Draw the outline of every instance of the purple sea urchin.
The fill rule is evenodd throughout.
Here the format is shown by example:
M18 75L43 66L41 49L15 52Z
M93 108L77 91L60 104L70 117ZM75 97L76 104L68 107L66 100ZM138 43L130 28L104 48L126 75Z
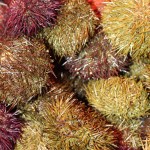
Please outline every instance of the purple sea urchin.
M71 56L78 52L79 52L89 39L94 33L96 26L99 22L99 20L91 9L90 6L86 0L66 0L64 4L61 8L60 14L57 19L57 24L53 27L55 28L46 28L44 31L44 35L48 42L50 46L54 51L56 55L63 57L64 56Z
M43 86L45 86L50 74L54 73L53 72L52 70L53 66L50 60L50 57L48 52L46 52L45 46L42 42L35 39L32 39L30 42L27 38L23 37L18 39L12 40L4 40L0 42L0 63L1 61L0 68L0 97L4 99L9 103L17 104L18 102L23 103L29 100L36 95L41 93L41 90Z
M84 80L94 79L103 78L108 78L112 76L116 76L122 71L126 71L126 69L127 63L123 57L119 57L119 56L115 54L115 51L108 41L107 37L105 36L104 32L101 31L96 35L94 37L88 44L79 54L78 56L70 57L69 56L64 64L65 68L69 70L70 73L75 77L77 76Z
M102 22L104 29L104 30L107 34L112 44L118 48L118 52L122 55L127 55L129 52L133 59L142 59L139 57L147 57L147 56L150 52L150 5L150 1L148 0L112 0L111 2L106 5L103 12L102 13Z
M0 104L0 149L3 150L11 150L13 149L15 144L16 144L16 140L20 138L21 136L22 131L21 129L23 125L22 121L17 117L17 112L12 112L9 110L8 109L6 105L1 103Z
M5 29L4 34L6 34L9 36L19 36L23 34L30 36L30 35L34 35L38 30L47 26L50 26L54 24L55 23L58 10L60 8L61 4L60 0L12 0L9 5L9 7L7 13L5 25Z

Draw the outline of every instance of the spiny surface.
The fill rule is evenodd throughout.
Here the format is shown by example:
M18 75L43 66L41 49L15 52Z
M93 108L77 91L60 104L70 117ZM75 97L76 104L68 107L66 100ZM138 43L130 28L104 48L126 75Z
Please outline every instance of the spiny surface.
M128 64L123 57L119 57L119 56L115 54L115 50L108 41L107 37L106 36L103 31L99 31L99 33L94 36L89 42L86 46L79 54L79 55L72 57L68 57L64 64L65 68L75 77L77 76L82 79L85 80L95 79L104 78L106 79L112 76L116 76L122 71L126 71Z
M91 105L97 109L103 114L105 115L107 119L111 121L114 124L122 131L123 135L124 143L130 147L137 149L142 145L140 137L139 128L141 124L140 117L146 116L147 115L149 110L150 110L150 104L147 98L147 94L145 90L143 88L142 82L136 83L134 79L127 78L113 77L112 77L106 80L102 79L94 81L89 81L85 88L86 94L87 99Z
M21 129L23 126L23 122L19 118L17 112L10 111L8 107L5 104L1 103L0 104L0 149L3 150L12 150L14 148L14 144L15 145L17 140L21 137L22 129Z
M52 70L53 66L50 59L49 55L46 51L45 46L42 42L35 39L31 40L31 41L26 38L23 38L25 37L13 40L2 40L0 43L0 63L1 61L0 68L0 97L7 101L9 103L17 104L18 102L22 103L26 102L36 95L41 93L41 89L45 86L50 74L54 73L53 72Z
M150 0L112 0L111 2L106 5L102 14L102 22L104 29L105 32L107 33L108 37L113 45L114 45L118 48L118 52L122 55L126 55L129 53L135 59L142 59L139 57L147 57L147 56L150 52Z
M129 120L133 118L138 118L145 115L148 110L150 110L150 104L147 98L147 94L143 87L142 83L140 82L136 83L135 80L128 78L114 77L112 77L106 80L104 79L93 81L89 81L88 85L85 88L86 92L86 96L90 104L96 108L105 115L112 121L115 123L119 123L123 120Z
M90 6L87 2L86 0L66 0L64 5L62 6L59 17L57 19L57 24L52 29L50 28L46 28L44 32L44 35L46 39L47 39L50 46L54 51L56 55L63 57L64 56L71 56L81 50L81 49L92 35L94 34L94 31L96 27L96 24L98 24L98 19L90 8Z
M9 7L7 13L5 25L5 29L4 34L6 34L8 36L20 36L24 34L29 36L34 35L42 28L53 25L56 21L58 11L61 5L61 1L59 0L12 0L9 5Z
M16 145L15 150L39 150L37 149L42 150L50 150L47 147L46 143L43 140L43 127L42 120L39 120L38 116L40 115L36 114L36 116L33 116L31 111L29 115L29 111L28 113L24 113L25 120L26 122L22 130L23 130L23 132L22 136L20 140L18 140Z
M140 61L136 62L134 62L132 66L130 68L131 78L133 78L137 80L140 80L142 82L148 93L150 93L150 64L146 64Z
M62 90L58 89L56 85L56 87L48 93L47 97L43 97L43 102L40 106L42 116L45 118L45 129L44 136L47 137L49 145L48 148L52 150L56 149L57 150L63 149L66 150L71 149L78 150L92 150L97 149L109 150L115 148L118 133L114 130L112 125L108 124L104 118L96 111L94 111L91 107L87 107L82 103L77 100L73 95L73 93L67 92L66 89ZM53 92L54 93L56 93L52 96L51 96Z

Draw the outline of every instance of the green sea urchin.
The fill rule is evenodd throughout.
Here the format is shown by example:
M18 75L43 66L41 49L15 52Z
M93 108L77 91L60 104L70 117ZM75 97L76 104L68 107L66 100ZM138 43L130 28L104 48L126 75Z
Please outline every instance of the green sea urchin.
M90 6L86 0L66 0L64 5L62 7L59 15L57 19L57 24L53 27L55 28L46 28L44 31L44 35L48 42L50 46L58 56L71 56L80 51L81 49L92 35L94 34L94 31L98 23L98 19L90 8Z
M138 118L145 115L148 110L150 110L150 104L147 98L147 96L148 96L146 92L143 88L143 86L141 82L136 83L135 80L134 80L130 78L112 77L108 79L107 80L103 79L95 81L89 81L88 85L85 88L86 92L86 96L90 104L96 108L103 114L108 117L111 121L115 123L119 123L123 120L129 120L134 118Z
M150 1L148 0L112 0L111 2L106 5L103 12L102 13L102 24L104 28L104 30L107 34L112 44L118 48L118 53L122 54L120 55L125 55L130 54L133 58L134 59L140 59L140 57L147 57L147 56L150 52Z

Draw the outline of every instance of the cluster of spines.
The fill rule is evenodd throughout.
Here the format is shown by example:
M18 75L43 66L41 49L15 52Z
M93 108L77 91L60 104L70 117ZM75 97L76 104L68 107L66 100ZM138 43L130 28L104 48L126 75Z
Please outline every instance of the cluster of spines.
M26 102L36 95L41 93L40 92L42 88L42 87L46 86L49 75L53 73L53 66L49 55L46 51L45 45L42 42L35 39L29 40L28 38L22 37L21 38L13 40L2 40L0 44L0 51L1 49L0 56L1 63L0 66L0 97L8 101L9 105L11 103L15 104L22 103Z
M20 145L15 148L18 150L22 150L23 148L30 149L32 148L35 149L39 148L48 150L48 146L51 149L56 148L55 145L51 147L52 141L53 143L53 138L57 137L58 141L58 145L57 149L62 149L60 148L65 147L67 149L84 149L84 150L89 146L92 150L92 146L94 146L97 148L104 149L108 149L127 150L132 149L131 147L135 145L130 146L131 141L136 142L135 143L139 141L138 133L137 130L139 129L140 123L139 119L134 116L134 110L129 112L133 117L129 118L131 117L126 116L125 119L129 119L127 122L123 120L120 124L120 119L114 117L112 120L108 114L107 119L114 123L112 124L117 124L117 128L119 128L123 134L123 139L124 137L125 141L120 141L118 147L114 147L118 144L114 145L112 142L116 143L116 138L112 137L115 135L115 137L120 135L115 134L115 131L110 130L111 133L107 136L106 137L109 142L110 139L110 147L108 146L105 147L105 142L99 143L99 139L98 144L90 146L86 143L89 139L88 135L95 137L95 133L93 134L92 135L93 131L100 132L96 129L102 129L102 133L104 133L104 137L106 133L104 130L101 125L102 125L104 117L103 119L102 119L100 114L96 110L96 113L90 106L88 110L87 111L84 104L81 104L78 100L73 98L73 95L68 93L68 89L63 87L63 89L61 84L61 87L53 87L47 95L47 97L43 97L39 100L35 101L38 102L35 104L38 109L36 108L34 109L36 117L32 117L28 120L29 115L22 114L27 121L26 127L24 129L24 133L22 140L18 145ZM93 79L104 78L107 83L107 80L112 76L118 76L118 72L123 71L127 72L124 68L126 62L122 58L127 56L125 55L131 54L131 56L135 59L137 56L137 59L141 59L142 57L147 58L147 53L149 56L147 49L144 53L142 50L147 47L147 40L142 41L144 46L142 47L143 49L140 49L136 51L133 51L136 49L132 49L123 51L111 41L112 40L110 37L104 24L103 25L104 30L106 35L108 34L108 38L104 37L105 40L101 40L102 47L107 48L110 46L107 42L103 42L109 40L110 40L112 46L117 50L119 50L117 54L116 51L109 51L107 54L106 50L102 51L101 57L97 57L98 52L96 48L96 46L100 46L98 42L94 44L95 46L95 50L92 49L93 47L90 45L92 50L93 51L88 51L89 47L87 47L86 44L88 42L90 43L89 40L93 34L95 37L94 32L96 27L99 23L98 18L93 18L95 17L92 12L88 17L93 19L91 22L90 26L91 28L91 33L87 33L84 35L82 34L81 30L77 33L80 33L74 39L74 35L73 34L73 39L69 41L68 46L65 40L61 44L60 49L56 50L58 48L54 47L58 45L53 46L51 42L53 42L59 44L56 42L48 40L51 35L50 35L54 30L55 32L55 27L50 28L46 29L44 35L48 41L49 42L49 46L53 49L56 54L62 57L63 56L67 56L69 59L67 60L68 66L68 68L72 74L73 78L76 78L76 76L80 76L83 80L89 80ZM12 24L15 23L13 18L9 18L12 19L10 22L6 19L9 22L6 22L5 34L7 31L7 35L12 36L19 36L25 34L29 36L30 36L37 33L37 31L43 28L48 25L49 26L54 25L53 23L56 22L56 13L57 13L54 9L54 14L52 14L52 19L48 24L47 20L40 26L39 27L37 23L34 27L34 23L31 21L34 21L32 17L31 17L29 22L24 20L21 22L25 21L24 27L26 28L22 29L21 28L20 21L18 21L18 28L14 29ZM36 67L36 62L33 61L32 65L29 64L31 63L26 56L26 61L23 61L26 64L21 63L21 65L19 65L13 61L18 59L13 56L15 54L10 54L9 51L0 55L3 57L1 58L2 62L5 62L5 58L7 57L11 63L1 67L2 71L12 71L17 70L22 71L22 69L24 69L28 71L26 72L31 72L30 77L33 75L37 76L36 72L36 70L39 74L41 69L42 68L48 68L43 65L43 67L39 66L40 70L37 65ZM87 123L86 127L91 129L91 133L84 128L83 130L77 131L76 132L77 137L82 140L84 138L81 138L83 134L82 134L84 131L84 136L86 140L82 143L82 142L78 140L74 142L72 142L73 138L69 135L68 138L66 142L66 144L60 142L59 140L63 140L65 139L63 137L67 136L67 132L70 135L70 132L72 135L72 133L71 129L76 128L76 126L70 123L74 122L74 118L72 118L71 117L74 116L76 111L77 110L78 115L77 119ZM5 87L8 88L8 90L10 85L10 88L13 84L15 88L15 89L13 93L10 97L12 98L12 96L17 98L21 98L22 99L24 97L24 100L28 99L29 100L33 98L34 96L35 95L29 92L32 96L28 96L30 97L29 99L25 97L23 96L25 95L27 90L22 89L22 81L23 81L25 81L23 76L23 80L19 80L19 78L15 76L15 80L14 80L9 84ZM138 75L136 73L133 66L131 66L132 70L131 69L132 74L131 79L132 77L137 80L134 82L141 80L144 86L147 90L149 93L149 68L147 72L143 67L142 71L142 74ZM71 113L72 111L71 116L69 121L68 122L63 120L63 114L60 119L61 120L57 120L52 117L54 115L58 112L58 108L62 108L60 107L64 105L64 109L62 109L62 111L68 109ZM61 19L64 17L66 19L64 16L69 14L67 10L66 13L62 8L62 11L59 16L58 21L56 25L61 25L67 26L67 31L68 27L64 20L62 22ZM13 0L5 0L5 1L8 5L10 10L12 4L16 5L14 6L18 6L21 4L28 2L28 1L21 0L17 1ZM78 2L75 0L66 0L65 3L66 8L72 9L73 11L74 6L74 2ZM105 7L102 6L104 4L100 4L100 8L99 5L96 9L96 12L101 13L103 14L102 7L104 8L104 14L105 12L105 8L107 9L107 6ZM134 106L134 98L127 104L131 104L130 105L128 109L132 109L136 104ZM145 104L142 105L145 107L146 108L142 115L138 111L137 115L141 116L145 116L145 112L150 109L146 107L145 106ZM2 94L6 96L4 98L8 97L8 91L7 89L3 92L0 92L0 94ZM75 17L76 16L76 12L79 8L79 4L77 4L74 13L72 10L72 14L73 12ZM16 97L15 92L21 90L23 93L25 90L25 93L20 94ZM30 102L33 102L31 101L27 101L29 102L25 105L30 105L30 109L33 109L33 105ZM77 29L73 24L69 27L75 27L75 29L73 28L73 33L78 30L78 26ZM39 57L46 53L44 52L40 52L36 55ZM56 30L58 31L54 33L54 37L56 33L60 33L62 32L64 28L60 29L62 30ZM97 119L92 119L96 117L94 116L100 116L99 120L101 120L101 124ZM12 78L9 77L1 79L6 81L8 78L10 82ZM41 113L43 118L44 119L40 120L41 116L37 114L37 111ZM61 134L54 128L53 129L54 126L61 130L59 131L62 131ZM46 76L45 80L46 79L44 83L46 83L50 79ZM118 1L112 0L112 3L108 3L108 6L113 3L117 2ZM119 55L121 50L121 55L123 52L123 57L118 57L118 53ZM77 54L79 56L75 56L74 53L81 51L81 53ZM35 132L35 135L31 136L30 135L31 131ZM85 19L84 22L86 19L85 15L81 15L80 17ZM51 75L52 74L52 70L46 70L47 73L48 71ZM60 7L60 0L58 3L55 1L58 5L56 6ZM20 57L22 61L23 60L24 55L21 55ZM26 109L26 112L28 108L23 106L21 109ZM89 28L87 29L84 25L86 32L90 30ZM81 38L83 36L82 40L78 40L80 34ZM92 143L95 139L96 142L96 138L91 138ZM27 23L31 24L33 26L27 26L26 22ZM45 130L42 124L43 123L46 125ZM27 89L31 89L29 85L27 85ZM149 34L146 29L145 35ZM52 119L55 123L55 124L51 124ZM143 4L147 4L147 1L145 0ZM39 12L39 8L37 6L37 13ZM95 67L94 64L96 65L99 64L99 67ZM144 90L143 95L147 95L145 91ZM135 94L129 94L129 98L131 95L131 97ZM82 84L79 79L79 82L74 82L81 84ZM120 4L124 4L122 2L118 0ZM147 66L147 64L143 65L139 67L146 66ZM40 89L37 93L41 92L42 89ZM136 33L141 33L138 31L133 35L136 35ZM71 45L71 50L67 51L70 47ZM96 4L96 0L93 0L95 4ZM36 83L37 79L35 76L35 81ZM121 94L120 97L125 98ZM27 16L28 17L30 16L30 12ZM67 39L69 34L68 35L67 33L66 39ZM73 55L69 58L68 55ZM102 56L106 56L107 55L106 59ZM45 77L45 74L43 74L42 77ZM109 98L112 99L110 97L107 97L107 101ZM114 99L110 102L107 103L112 103ZM79 22L79 27L81 24L81 22ZM42 99L46 100L44 103ZM147 106L149 106L149 102L148 101ZM49 8L49 5L45 6ZM45 11L49 11L46 8ZM19 85L15 84L19 82ZM64 115L68 115L69 117L69 113ZM52 125L52 128L48 128ZM51 129L52 129L54 132L51 132ZM37 139L36 139L36 132L37 134ZM79 132L80 136L77 136ZM83 8L84 12L86 9ZM111 14L113 12L109 12L108 15L109 13ZM32 43L30 46L33 47ZM52 68L51 64L49 67ZM39 1L43 3L43 2L45 1ZM83 2L81 0L80 4ZM14 46L15 44L17 42L14 42ZM84 45L86 47L84 50ZM121 108L123 106L120 106L120 110ZM49 109L53 110L55 111L49 111L51 110ZM7 146L6 150L9 148ZM102 0L97 0L100 1L104 1ZM84 6L82 5L81 9ZM40 132L38 134L37 130L38 131ZM132 148L135 149L139 149L137 148ZM131 3L134 1L130 1ZM149 11L147 11L148 13L149 15ZM68 21L69 23L72 21ZM143 35L142 33L142 37L144 37ZM23 44L22 42L19 44ZM54 84L57 86L55 82ZM142 88L142 84L140 84L141 86ZM139 104L137 101L137 105ZM86 114L84 111L86 110ZM32 130L32 128L36 129ZM46 133L48 130L48 134ZM103 145L101 148L101 144ZM44 15L47 14L46 12ZM61 36L56 36L58 37L62 36L60 35ZM119 39L122 39L122 35L121 38ZM143 99L143 103L144 103L144 100ZM71 3L70 4L70 5L67 4ZM88 5L85 6L88 7ZM31 8L32 7L28 8L31 9ZM63 15L61 15L62 12ZM71 19L73 19L72 16ZM40 21L43 22L43 20ZM149 25L146 26L149 27ZM71 38L71 37L72 36L68 37ZM139 36L136 37L139 38ZM78 39L77 40L77 41L74 40ZM140 42L137 45L141 42L139 39ZM31 58L30 55L29 58ZM3 85L3 84L4 83L0 84ZM90 121L93 120L93 122ZM62 127L62 128L60 128L58 127ZM63 128L63 127L67 127L65 128ZM122 138L118 139L121 140L121 139ZM137 147L137 145L134 146ZM145 150L144 148L146 147L142 148ZM17 3L20 2L22 3ZM35 6L37 5L32 5ZM52 39L53 41L53 36ZM144 38L147 39L149 38ZM59 38L58 41L60 40ZM78 44L79 41L79 46ZM103 62L101 61L104 60ZM72 85L67 85L70 86ZM84 127L84 122L83 125ZM114 125L109 125L112 126ZM79 145L76 144L78 143ZM71 146L68 145L70 144ZM59 23L60 20L60 24ZM41 87L41 83L40 86Z
M150 43L150 19L149 21L150 9L149 0L141 0L137 1L133 0L112 0L111 2L106 5L103 12L102 13L102 24L104 28L104 30L107 34L112 44L112 45L116 46L120 55L125 55L123 56L130 54L133 59L136 60L140 60L142 56L146 58L150 51L149 47Z
M52 26L55 24L58 13L58 11L62 4L60 0L54 0L56 1L50 0L45 0L47 1L40 0L34 1L36 0L13 0L9 2L8 3L8 8L6 14L6 18L4 24L4 32L3 34L9 37L16 37L24 35L30 36L34 35L38 33L38 31L47 26Z
M102 78L106 79L112 76L116 76L120 74L120 72L126 72L128 64L126 59L115 54L115 50L111 45L108 40L105 34L101 29L89 42L83 50L76 56L72 57L68 57L64 64L63 64L68 71L72 74L72 76L76 77L76 76L84 80L97 79Z
M21 137L23 124L23 120L20 119L18 114L17 111L11 110L12 109L11 106L7 106L6 104L2 103L0 103L0 149L3 150L10 150L14 149L17 139L18 141Z
M106 80L102 79L95 81L89 81L85 88L86 94L87 99L91 105L100 111L109 120L114 124L123 132L123 136L127 143L128 143L129 147L138 148L142 145L140 135L139 129L141 125L141 123L140 118L146 116L150 110L150 105L147 92L145 91L141 82L136 83L135 79L130 78L112 77Z
M71 91L70 87L63 84L57 83L47 94L42 97L39 97L36 101L31 104L26 105L26 108L22 111L24 111L24 118L27 122L27 123L23 130L24 131L23 138L17 143L16 150L21 150L22 147L29 149L32 147L34 149L41 146L41 147L53 150L68 149L77 149L84 150L93 149L97 147L99 149L105 149L109 150L117 148L118 144L118 138L122 139L120 132L112 125L108 123L104 117L98 112L91 107L90 106L86 106L83 102L79 101ZM30 136L26 136L31 134L31 132L35 132Z
M44 31L44 36L46 40L47 40L49 44L51 49L53 49L54 53L59 56L61 57L66 56L72 56L79 52L84 47L86 43L94 34L96 28L99 22L99 20L91 9L87 1L85 0L67 0L61 8L59 15L57 18L57 24L52 28L46 28Z

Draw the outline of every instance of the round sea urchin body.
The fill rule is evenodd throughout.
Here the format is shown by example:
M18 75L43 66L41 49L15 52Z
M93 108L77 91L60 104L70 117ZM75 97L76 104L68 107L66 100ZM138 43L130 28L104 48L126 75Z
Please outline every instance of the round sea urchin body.
M110 150L116 146L117 146L118 132L114 127L107 122L105 118L91 107L86 106L83 102L81 102L77 99L72 91L68 85L63 83L57 83L45 96L39 97L39 101L38 105L34 105L39 114L43 117L42 121L43 125L43 139L47 146L46 147L51 150L58 150L62 149L64 150L68 149L77 150L94 150L95 148L100 149Z
M78 56L72 57L68 57L66 62L64 64L65 68L68 69L71 74L76 77L77 76L82 79L85 80L94 79L105 78L105 79L110 77L111 76L117 76L119 73L120 72L124 70L125 72L127 66L126 62L123 57L121 57L115 54L115 51L109 42L107 38L103 32L100 32L94 36L86 46L79 54Z
M150 5L150 1L148 0L137 0L139 1L133 0L112 0L111 2L106 5L102 14L102 22L104 29L105 32L107 33L108 37L111 41L112 45L116 46L118 48L118 52L122 55L127 55L128 53L135 59L140 59L141 55L143 57L147 57L147 56L150 52Z
M46 52L45 45L41 43L43 42L35 39L34 39L30 41L26 38L23 38L25 37L13 40L4 40L0 42L0 62L1 60L0 69L0 97L4 99L9 103L11 103L15 104L19 102L23 103L29 100L36 95L41 93L41 91L42 87L46 85L47 80L49 77L49 73L53 73L52 68L52 66L48 52Z
M139 118L147 115L149 110L150 110L150 104L148 100L148 95L144 89L143 90L143 86L141 82L136 83L134 79L128 78L112 77L106 80L102 79L95 81L89 81L89 82L85 88L86 94L87 99L91 105L97 109L103 114L104 114L109 121L117 126L123 133L123 138L125 139L125 143L130 146L136 149L137 148L141 146L141 142L139 130L139 125L140 127L141 122Z
M45 124L45 133L47 136L49 140L49 149L53 149L51 150L58 149L72 149L77 150L75 149L86 150L90 149L93 150L96 146L97 148L98 149L104 149L108 150L113 149L115 145L117 140L116 136L116 132L108 125L103 117L98 113L94 112L91 108L87 109L86 110L85 106L74 99L71 100L71 96L70 95L66 95L66 96L59 98L58 99L51 102L52 103L47 103L43 104L43 115L46 121Z
M95 81L90 81L86 87L85 86L86 94L87 98L90 104L97 108L100 111L112 121L115 123L120 123L120 121L125 120L123 119L129 120L133 118L138 118L145 115L148 110L150 110L150 105L148 100L147 97L148 96L146 92L143 88L143 86L141 82L135 83L137 82L130 78L110 77L112 78L106 79L108 80L103 79Z
M58 10L59 9L61 4L60 0L12 0L9 5L9 6L6 18L5 27L5 34L7 34L9 36L19 36L23 34L30 36L30 35L34 35L40 29L44 27L53 25L55 23Z
M90 6L86 0L67 0L63 6L61 8L60 14L58 18L57 19L57 24L52 29L50 28L46 28L44 32L44 35L48 42L50 46L54 51L56 55L63 57L64 56L71 56L80 51L81 49L92 35L93 35L97 24L98 23L98 19L90 8Z

